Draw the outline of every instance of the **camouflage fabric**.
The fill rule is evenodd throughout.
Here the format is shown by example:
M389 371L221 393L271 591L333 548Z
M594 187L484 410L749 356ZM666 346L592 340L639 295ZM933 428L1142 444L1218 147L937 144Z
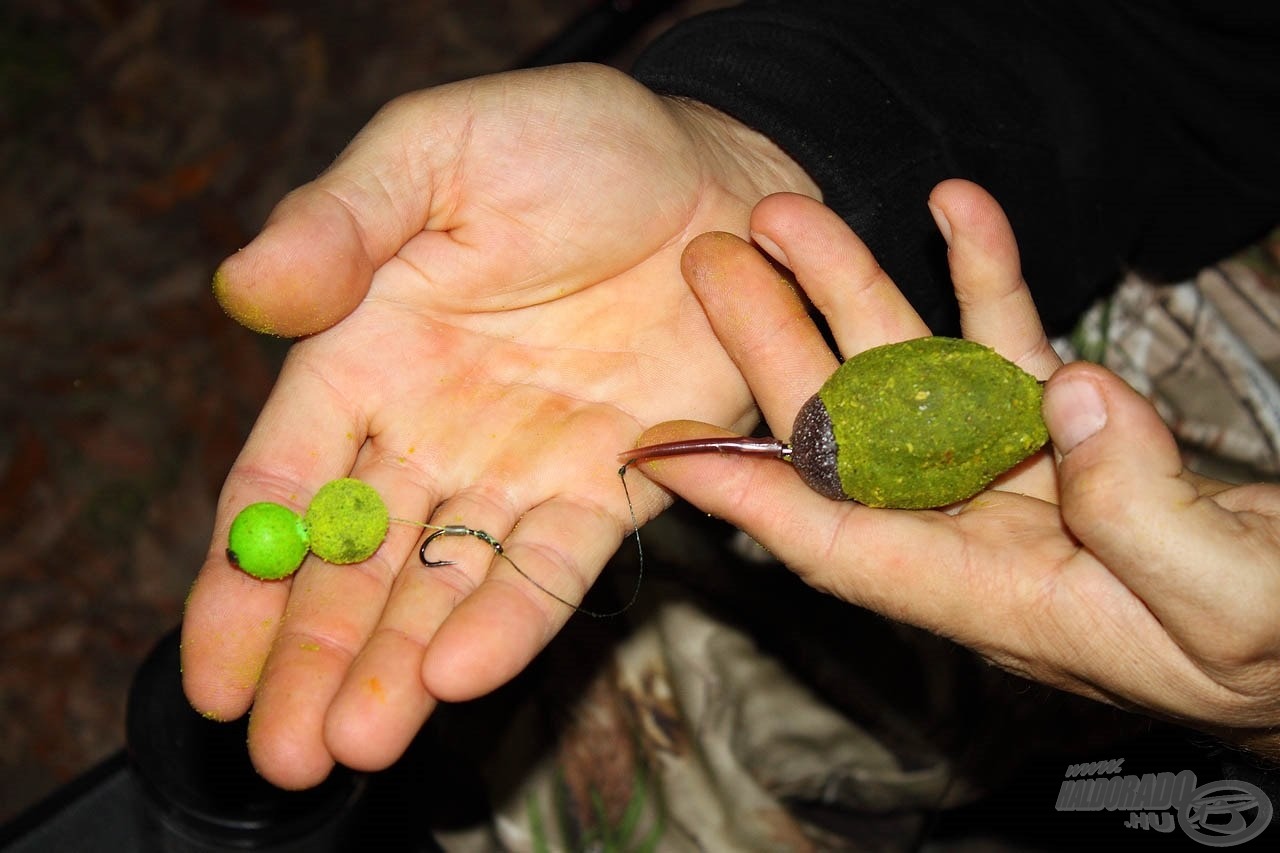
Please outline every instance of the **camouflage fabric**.
M1254 248L1201 271L1193 280L1164 286L1131 274L1112 296L1091 309L1061 348L1065 358L1083 358L1104 364L1150 398L1186 449L1188 465L1233 480L1273 479L1280 471L1280 280L1280 228Z

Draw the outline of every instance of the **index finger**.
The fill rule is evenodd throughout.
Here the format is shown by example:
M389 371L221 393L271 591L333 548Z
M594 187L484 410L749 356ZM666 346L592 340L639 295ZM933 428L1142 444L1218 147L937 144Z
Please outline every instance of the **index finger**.
M221 720L241 716L252 701L262 665L275 638L290 593L291 581L260 581L231 565L225 551L228 530L235 515L245 506L256 501L275 501L302 513L317 487L350 471L365 432L355 413L338 404L331 387L312 374L286 370L267 402L220 495L210 550L187 599L182 630L183 682L189 701L199 710Z
M685 277L703 306L716 335L742 373L772 429L778 434L789 434L796 412L838 366L838 361L818 331L797 291L748 243L729 233L708 233L693 239L685 250L681 263Z

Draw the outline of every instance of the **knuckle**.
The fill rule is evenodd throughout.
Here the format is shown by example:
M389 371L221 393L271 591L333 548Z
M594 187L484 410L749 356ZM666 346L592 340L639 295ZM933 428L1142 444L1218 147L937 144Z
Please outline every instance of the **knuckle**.
M1070 529L1083 538L1106 535L1109 531L1125 529L1131 519L1134 501L1124 480L1108 467L1094 465L1068 471L1061 484L1062 514Z

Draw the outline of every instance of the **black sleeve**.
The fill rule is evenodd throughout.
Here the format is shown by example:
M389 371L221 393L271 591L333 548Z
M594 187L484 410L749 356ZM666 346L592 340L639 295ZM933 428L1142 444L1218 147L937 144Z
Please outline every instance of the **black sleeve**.
M884 0L761 0L691 19L668 32L639 58L632 73L655 91L704 101L768 135L816 180L829 204L861 235L936 332L955 332L956 314L942 244L924 203L934 184L948 177L967 177L987 187L1004 206L1014 224L1028 280L1050 331L1061 331L1127 267L1164 279L1184 276L1261 236L1280 221L1280 172L1274 152L1280 126L1280 4L1140 3Z

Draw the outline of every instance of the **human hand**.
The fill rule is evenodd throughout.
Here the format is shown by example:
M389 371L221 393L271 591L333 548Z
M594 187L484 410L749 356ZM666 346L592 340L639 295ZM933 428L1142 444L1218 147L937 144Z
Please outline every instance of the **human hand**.
M1033 457L962 506L945 511L882 510L820 498L781 462L711 454L657 460L641 466L648 476L697 506L746 530L808 583L839 598L954 639L1014 673L1093 698L1194 724L1271 755L1280 756L1280 629L1280 487L1258 485L1232 487L1184 472L1174 439L1150 405L1114 375L1093 364L1061 367L1043 332L1021 274L1014 237L995 200L973 184L949 180L934 190L930 203L948 237L950 260L965 336L991 346L1047 383L1043 410L1060 462L1048 451ZM728 235L708 235L692 242L683 261L686 275L777 434L786 435L796 411L837 365L797 296L750 246ZM863 246L831 212L809 200L784 195L763 200L752 215L752 233L793 274L828 322L846 357L871 346L928 334L925 328ZM719 433L686 421L659 425L641 436L641 445Z
M296 345L221 494L210 552L190 596L183 627L184 686L194 707L217 719L237 717L253 704L248 746L255 765L268 780L290 789L318 783L337 760L357 769L379 769L397 759L439 700L464 700L493 690L521 670L572 613L521 577L482 542L466 537L433 543L432 558L457 560L450 568L423 569L413 548L423 531L394 523L383 548L362 565L338 567L311 558L286 582L260 582L230 567L224 552L229 521L248 503L268 499L302 508L321 483L351 474L381 492L393 517L468 525L496 536L523 570L563 598L578 602L631 525L617 481L615 453L646 426L685 412L741 430L757 417L748 389L678 272L681 248L691 236L714 227L744 233L752 204L773 189L816 191L806 176L768 141L706 107L659 98L620 73L596 66L570 66L482 78L405 96L382 110L327 173L283 199L257 239L220 268L214 288L229 313L252 327L282 335L314 334ZM666 494L651 486L634 492L642 519L660 510Z

